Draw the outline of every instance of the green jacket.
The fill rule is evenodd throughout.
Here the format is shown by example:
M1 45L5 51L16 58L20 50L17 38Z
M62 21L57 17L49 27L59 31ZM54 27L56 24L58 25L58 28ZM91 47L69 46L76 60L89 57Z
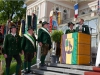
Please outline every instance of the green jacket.
M49 44L50 47L51 45L52 44L50 35L48 33L49 33L47 29L47 32L45 31L46 29L44 30L40 28L38 32L38 42L42 42L44 44Z
M15 38L12 34L8 34L8 36L7 34L4 41L4 45L3 49L4 49L3 53L9 55L16 55L20 53L21 51L21 37L20 36L16 34Z
M34 46L32 43L29 39L24 36L23 36L22 40L21 45L22 50L24 50L24 52L28 52L31 53L36 52L36 41L34 37L33 38L34 42L33 40L34 44Z
M86 25L82 25L82 33L90 34L89 27ZM76 32L79 32L79 27L80 26L76 27Z
M67 29L65 33L66 34L75 32L75 29L72 30L68 29Z

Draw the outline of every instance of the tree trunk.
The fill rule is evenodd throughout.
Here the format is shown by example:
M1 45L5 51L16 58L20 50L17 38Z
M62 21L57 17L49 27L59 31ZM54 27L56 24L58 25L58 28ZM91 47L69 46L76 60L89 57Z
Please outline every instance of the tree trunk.
M12 19L14 12L13 10L11 16L11 21Z

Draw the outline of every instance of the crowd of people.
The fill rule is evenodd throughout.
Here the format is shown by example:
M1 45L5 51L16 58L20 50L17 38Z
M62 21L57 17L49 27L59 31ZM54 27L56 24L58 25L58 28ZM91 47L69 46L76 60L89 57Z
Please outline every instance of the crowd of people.
M73 27L74 25L76 25L71 22L68 23L69 30L68 28L65 33L66 34L76 32L80 32L88 34L90 34L89 27L86 25L84 25L84 19L80 19L78 25L79 23L78 28L77 26L75 30Z
M34 57L34 55L35 57L37 52L36 41L37 41L41 48L41 56L40 60L41 60L40 66L45 66L45 59L47 54L50 49L51 49L52 45L50 34L48 30L48 27L49 23L45 21L40 23L43 25L41 26L43 27L39 28L38 33L38 39L35 38L33 27L29 26L27 30L27 32L28 33L24 34L21 38L17 32L17 29L15 24L11 25L10 29L10 33L5 36L3 47L3 54L5 59L6 65L6 75L9 75L10 71L10 67L12 59L13 58L15 59L17 63L16 70L16 75L20 75L21 74L21 70L22 62L20 54L23 54L24 56L24 72L25 74L30 73L32 73L31 68L31 64L32 60ZM79 24L78 28L77 26L76 29L73 29L74 24L72 22L68 23L69 30L68 28L65 33L66 34L76 32L80 32L88 34L90 34L89 29L90 28L86 25L84 25L84 20L82 19L80 19ZM28 68L28 69L25 68L29 67Z
M5 59L6 65L6 75L9 75L10 71L10 67L12 59L13 58L15 59L17 63L16 70L16 75L20 75L21 74L21 70L22 62L20 54L23 54L24 56L24 65L23 63L24 67L24 72L25 74L30 73L32 73L31 68L31 64L32 60L34 57L35 55L36 57L36 49L37 51L36 47L36 43L37 39L35 37L33 27L29 26L27 30L27 32L28 33L24 34L21 38L17 32L17 30L16 25L12 24L14 25L11 25L10 29L10 33L5 36L3 47L3 54ZM51 48L51 43L52 45L50 35L47 29L49 22L48 24L45 20L42 24L42 27L39 29L38 34L39 32L38 37L38 42L42 49L41 62L40 66L45 66L45 61L44 63L46 55L47 54L49 49ZM28 69L25 68L29 67L28 68Z

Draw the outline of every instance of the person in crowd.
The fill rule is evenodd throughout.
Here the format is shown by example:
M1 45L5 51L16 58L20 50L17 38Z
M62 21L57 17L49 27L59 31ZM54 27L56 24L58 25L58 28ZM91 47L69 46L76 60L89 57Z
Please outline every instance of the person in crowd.
M6 35L4 41L3 51L4 50L3 52L6 63L6 75L11 75L9 74L10 72L10 65L13 57L17 62L16 71L16 75L21 75L20 72L21 74L20 70L21 72L21 61L22 63L21 58L19 54L21 53L21 39L19 35L17 34L16 33L16 26L14 25L12 25L10 29L11 33Z
M41 28L42 26L42 21L39 21L39 27L37 28Z
M39 23L42 27L42 21L39 21Z
M24 34L24 36L22 37L21 47L22 47L22 53L24 53L24 72L26 75L27 73L32 73L32 71L31 71L31 63L32 63L32 60L36 54L36 39L34 38L35 37L33 34L35 34L33 33L33 28L31 26L28 27L28 30L27 30L28 32L26 34ZM26 69L27 67L28 66L28 70ZM33 37L34 36L34 37ZM28 64L28 65L27 65Z
M76 32L80 32L88 34L90 34L89 27L86 25L84 25L84 19L80 19L79 21L79 25L80 26L76 27Z
M76 25L71 22L69 22L68 25L69 29L66 30L65 34L71 33L75 32L75 29L73 29L73 26Z
M48 28L48 26L49 22L48 24L45 20L42 24L42 26L38 31L38 42L41 47L41 56L40 60L41 60L40 66L45 66L45 58L48 52L48 50L52 49L51 48L51 43L52 45L51 41L51 38L49 32L47 28Z

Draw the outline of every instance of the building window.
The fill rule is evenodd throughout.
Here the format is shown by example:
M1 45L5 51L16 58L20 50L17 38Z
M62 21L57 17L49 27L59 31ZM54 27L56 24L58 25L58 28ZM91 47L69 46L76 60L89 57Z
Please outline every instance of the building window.
M91 52L93 53L97 53L98 41L98 27L97 29L98 25L98 18L93 18L95 19L88 20L84 22L84 24L89 26L90 31L91 35Z
M36 10L37 20L39 17L39 7L37 7Z
M82 12L82 15L86 13L84 12Z
M89 10L89 12L92 12L92 10Z
M63 20L66 20L67 18L67 10L65 10L67 9L63 10Z
M56 11L59 11L59 7L56 7Z

